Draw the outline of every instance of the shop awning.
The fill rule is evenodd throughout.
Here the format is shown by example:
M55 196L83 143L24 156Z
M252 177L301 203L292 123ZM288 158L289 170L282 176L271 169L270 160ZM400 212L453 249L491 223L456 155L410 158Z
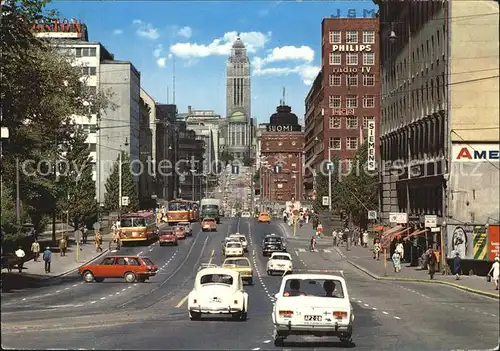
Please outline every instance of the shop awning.
M382 234L382 238L389 236L402 230L403 228L402 226L398 225L392 228L389 228L385 231Z
M423 230L418 230L411 233L411 234L404 238L404 240L406 240L411 237L420 235L421 234L422 234L427 232L427 229L421 229Z
M406 228L398 232L393 234L391 239L395 238L399 239L401 236L402 235L409 231L411 228L407 227L409 228Z
M376 231L383 231L384 228L383 225L378 225L372 228L374 229L371 230Z

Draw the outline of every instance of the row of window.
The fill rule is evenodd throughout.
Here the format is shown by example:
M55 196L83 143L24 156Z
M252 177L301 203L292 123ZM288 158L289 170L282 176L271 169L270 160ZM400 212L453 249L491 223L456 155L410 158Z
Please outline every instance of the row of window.
M347 53L331 52L329 55L329 65L342 65L342 55L345 55L345 59L346 65L359 65L359 53ZM362 65L366 66L370 66L375 64L375 53L369 52L370 53L362 53Z
M76 48L75 52L75 56L78 57L94 57L97 55L95 47L85 47L81 48Z
M343 146L344 145L345 145L345 149L350 151L354 151L358 149L359 143L359 138L357 137L348 137L344 138L338 137L330 137L329 140L329 145L330 149L335 150L342 150ZM343 138L344 140L344 144L343 143Z
M329 95L329 108L342 108L342 99L341 95ZM358 108L358 95L347 95L345 98L345 108ZM375 107L375 95L365 95L363 98L362 108L371 108Z
M359 74L346 74L345 77L346 86L351 87L358 86L359 82ZM329 86L342 86L342 74L329 74ZM375 86L375 74L362 74L363 82L363 86Z
M82 67L82 75L89 76L95 76L96 74L96 67Z
M342 118L345 118L345 121L346 129L357 129L359 125L359 118L356 116L348 116L344 117L336 116L330 116L329 119L329 129L341 129L342 127ZM374 121L374 116L364 116L362 120L362 123L363 129L368 129L368 122L370 121Z
M359 40L358 36L359 32L357 31L350 30L345 32L345 42L351 44L357 44ZM329 31L329 44L342 44L342 31ZM375 31L362 31L362 44L375 44Z

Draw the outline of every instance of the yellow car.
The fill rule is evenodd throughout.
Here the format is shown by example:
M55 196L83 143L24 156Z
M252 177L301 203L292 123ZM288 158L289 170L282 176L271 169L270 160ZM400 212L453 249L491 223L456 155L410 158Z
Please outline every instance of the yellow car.
M261 223L268 223L268 225L271 221L271 216L266 212L261 212L258 217L258 222Z
M253 279L253 269L251 264L248 258L244 257L236 257L232 258L226 258L223 263L222 267L229 269L234 270L240 273L242 280L247 282L250 286L254 284Z

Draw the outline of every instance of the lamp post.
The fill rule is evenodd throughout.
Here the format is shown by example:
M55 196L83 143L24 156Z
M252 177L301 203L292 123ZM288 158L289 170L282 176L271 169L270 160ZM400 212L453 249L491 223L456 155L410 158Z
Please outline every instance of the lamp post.
M120 145L119 158L119 183L119 200L118 198L119 204L119 212L121 217L122 209L122 181L123 174L122 176L122 160L123 150L121 150L121 147L124 146L128 146L128 138L126 138L124 144Z
M191 189L192 193L192 201L195 201L195 175L196 171L195 169L191 169L190 171L192 176L192 191Z
M328 149L328 182L329 184L328 189L329 213L333 212L332 211L332 175L333 165L331 157L331 152L332 148L330 146Z

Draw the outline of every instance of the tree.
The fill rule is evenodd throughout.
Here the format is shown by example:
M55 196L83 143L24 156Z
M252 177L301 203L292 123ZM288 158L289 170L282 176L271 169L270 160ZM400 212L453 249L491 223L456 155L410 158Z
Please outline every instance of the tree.
M129 206L122 206L122 213L125 213L137 210L139 205L139 202L137 189L137 185L134 180L134 177L130 171L130 160L127 154L123 153L122 156L122 196L129 196ZM106 191L105 198L105 209L109 212L119 212L119 156L113 167L113 170L106 182L105 187Z
M222 151L219 156L219 160L227 164L228 163L232 162L234 159L234 158L229 152L225 151Z
M332 211L335 214L341 214L347 209L346 200L346 195L341 183L339 181L339 171L342 164L337 156L332 159L333 167L331 179L332 179L332 189L331 193ZM316 178L316 199L313 204L313 209L317 212L323 212L328 210L328 206L323 206L322 201L323 196L329 196L328 175L326 174L319 174Z
M65 168L62 173L61 181L63 190L65 196L61 196L59 204L59 210L66 212L67 210L69 221L73 228L77 229L84 223L96 216L98 208L97 209L95 182L93 179L92 160L90 156L90 149L86 143L87 133L80 128L75 128L72 138L68 145L65 157Z

